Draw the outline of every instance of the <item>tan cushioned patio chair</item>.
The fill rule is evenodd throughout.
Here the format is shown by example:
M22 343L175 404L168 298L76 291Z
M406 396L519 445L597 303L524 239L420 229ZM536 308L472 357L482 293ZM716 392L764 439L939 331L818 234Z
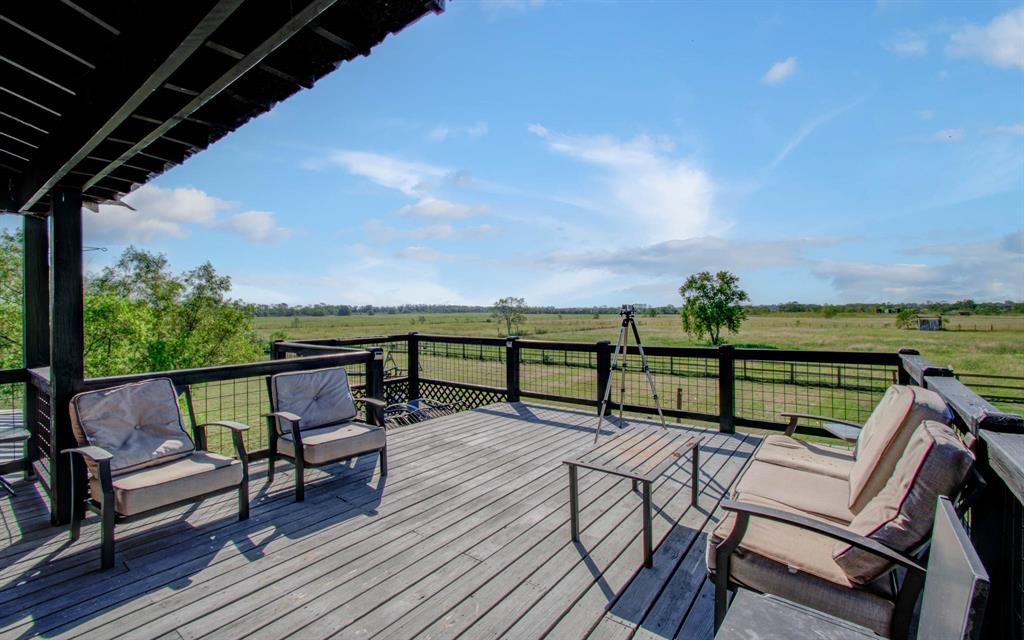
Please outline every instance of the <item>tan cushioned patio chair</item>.
M905 583L900 590L893 593L886 575L896 565L915 571L920 568L908 554L929 537L937 495L956 495L964 482L974 458L949 426L928 420L913 430L910 441L877 495L863 509L844 523L840 509L826 506L825 499L842 501L841 480L754 461L740 482L740 487L727 507L732 512L716 526L708 540L707 564L716 581L716 620L720 621L725 609L725 591L731 584L776 595L860 624L886 637L904 637L920 582ZM795 497L784 501L760 495L780 491L785 480L804 484L790 489ZM814 496L815 488L823 488L829 499ZM747 479L749 473L755 473L760 485Z
M114 565L114 523L219 493L238 489L239 519L248 518L248 468L242 433L248 427L231 421L224 421L192 426L197 435L209 426L222 426L232 430L237 459L197 449L192 438L186 433L176 390L170 378L158 378L136 383L79 394L72 399L70 409L72 429L80 447L67 451L72 458L73 496L71 539L77 540L85 508L100 513L102 521L102 542L101 561L104 568ZM85 459L89 474L89 500L75 464L77 459Z
M379 452L382 476L387 476L387 450L386 433L383 427L375 425L377 410L382 411L386 405L383 401L371 398L353 398L346 371L342 366L311 371L303 371L274 375L270 380L272 413L267 414L270 436L270 462L269 481L273 481L275 462L278 457L292 458L296 466L295 495L297 501L304 500L304 470L306 466L319 466L336 462L367 453ZM355 421L357 401L367 405L367 421L362 423Z

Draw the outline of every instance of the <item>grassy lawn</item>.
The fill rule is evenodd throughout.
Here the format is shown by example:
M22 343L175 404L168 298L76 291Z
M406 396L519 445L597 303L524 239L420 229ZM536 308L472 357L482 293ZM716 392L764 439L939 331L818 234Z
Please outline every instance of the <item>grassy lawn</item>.
M728 337L734 345L794 349L857 351L895 351L902 347L916 348L935 364L949 366L957 372L1024 376L1024 316L950 316L947 330L938 332L896 329L892 315L840 315L830 319L814 314L773 314L749 317L739 333ZM386 315L337 317L257 318L256 328L265 338L280 330L292 338L348 337L405 333L411 331L433 334L496 337L500 328L485 314ZM525 338L562 341L582 341L615 340L618 328L618 316L606 315L595 318L589 315L545 315L529 315L519 333ZM663 316L637 318L645 343L661 345L688 345L699 344L684 334L678 316Z

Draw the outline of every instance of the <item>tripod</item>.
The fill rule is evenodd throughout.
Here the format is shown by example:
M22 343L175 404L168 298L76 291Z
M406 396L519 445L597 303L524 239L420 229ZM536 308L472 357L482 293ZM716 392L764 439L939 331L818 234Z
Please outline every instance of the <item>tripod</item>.
M663 429L667 427L654 381L649 369L647 357L644 351L634 316L635 310L634 305L622 305L620 312L622 319L619 333L612 359L611 368L599 408L599 418L595 434L595 443L600 435L603 418L610 398L614 375L621 351L623 363L620 369L620 399L619 406L620 412L619 419L622 420L626 386L626 374L628 350L628 333L627 329L631 329L634 338L641 358L641 368L646 377Z

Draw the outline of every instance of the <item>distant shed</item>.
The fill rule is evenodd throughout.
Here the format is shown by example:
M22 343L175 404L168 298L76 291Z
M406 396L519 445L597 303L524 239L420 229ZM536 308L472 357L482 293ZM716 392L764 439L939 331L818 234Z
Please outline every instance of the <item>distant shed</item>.
M918 316L917 321L918 329L922 331L938 331L942 330L942 320L941 316Z

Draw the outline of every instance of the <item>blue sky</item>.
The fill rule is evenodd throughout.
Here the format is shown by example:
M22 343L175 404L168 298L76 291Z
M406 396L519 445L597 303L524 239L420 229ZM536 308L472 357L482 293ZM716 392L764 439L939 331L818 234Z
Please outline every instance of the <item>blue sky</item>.
M410 303L488 303L504 295L524 296L529 304L678 303L678 285L694 271L728 269L737 272L754 302L916 301L970 297L981 300L1024 299L1024 5L1014 2L875 3L475 2L453 0L443 15L430 15L355 61L126 198L136 212L113 206L87 214L87 242L110 250L86 253L87 268L99 269L130 243L167 254L178 270L208 260L233 278L235 296L254 302L385 304Z

